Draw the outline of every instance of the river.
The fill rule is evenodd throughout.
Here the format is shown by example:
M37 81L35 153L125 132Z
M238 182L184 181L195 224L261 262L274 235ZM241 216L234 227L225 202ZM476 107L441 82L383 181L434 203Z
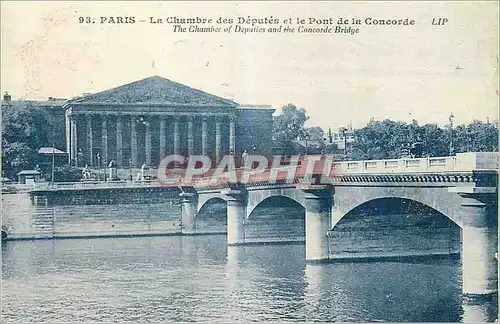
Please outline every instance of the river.
M467 320L493 320L496 314L495 301L472 305L465 303L461 293L461 269L459 260L440 260L412 262L376 262L305 264L305 244L275 245L256 245L240 247L227 247L225 235L192 237L171 236L163 237L10 241L2 246L2 322L50 322L211 321L368 321L455 322Z

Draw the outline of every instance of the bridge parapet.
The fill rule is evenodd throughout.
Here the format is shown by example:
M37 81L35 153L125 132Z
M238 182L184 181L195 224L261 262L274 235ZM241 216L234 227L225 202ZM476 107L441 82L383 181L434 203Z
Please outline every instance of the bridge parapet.
M498 152L470 152L466 153L459 153L455 156L445 157L433 157L427 158L405 159L377 160L333 162L333 174L337 175L366 173L373 174L398 173L453 172L467 172L480 170L483 171L498 171Z

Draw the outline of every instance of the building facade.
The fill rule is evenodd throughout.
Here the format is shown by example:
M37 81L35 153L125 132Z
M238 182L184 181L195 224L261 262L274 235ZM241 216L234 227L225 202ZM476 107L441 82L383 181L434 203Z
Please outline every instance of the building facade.
M119 168L136 168L144 164L155 167L166 155L177 154L185 156L194 155L205 155L218 162L224 154L239 154L244 150L256 150L260 153L267 153L271 147L272 137L272 115L274 111L270 106L244 106L237 103L157 76L145 79L108 90L67 101L63 106L65 110L66 145L72 165L98 167L107 165L112 159Z

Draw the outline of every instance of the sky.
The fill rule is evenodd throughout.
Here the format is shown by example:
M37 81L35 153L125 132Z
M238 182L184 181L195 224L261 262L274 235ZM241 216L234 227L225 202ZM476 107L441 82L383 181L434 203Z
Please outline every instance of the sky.
M382 120L386 118L408 122L415 118L420 123L448 124L448 117L452 111L457 124L469 122L474 119L498 121L498 2L288 2L103 2L63 1L51 2L1 1L1 90L9 92L14 99L45 99L49 96L67 98L100 91L156 75L244 104L267 104L278 110L289 102L306 109L310 119L306 125L336 129L351 123L356 128L364 126L371 118ZM259 18L272 16L281 20L288 18L344 18L415 19L415 26L360 26L359 35L340 34L174 33L171 25L142 23L136 21L172 17L234 18L249 16ZM100 17L135 16L136 24L99 24ZM78 16L97 18L97 24L79 24ZM449 21L441 26L431 25L432 18L446 17Z

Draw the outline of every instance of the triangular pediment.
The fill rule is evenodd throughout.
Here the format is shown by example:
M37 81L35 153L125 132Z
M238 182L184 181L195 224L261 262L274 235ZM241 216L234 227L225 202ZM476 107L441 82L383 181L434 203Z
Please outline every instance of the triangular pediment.
M97 93L87 95L69 102L76 104L106 104L143 105L154 104L167 105L196 106L236 107L238 104L230 100L219 97L158 76L151 77Z

